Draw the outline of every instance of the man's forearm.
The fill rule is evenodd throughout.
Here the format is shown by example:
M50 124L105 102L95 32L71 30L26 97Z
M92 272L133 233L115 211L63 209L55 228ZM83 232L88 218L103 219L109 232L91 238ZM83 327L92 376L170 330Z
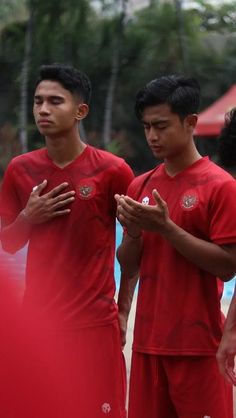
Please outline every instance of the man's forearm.
M4 220L2 223L1 232L0 236L3 249L7 252L14 254L17 251L25 246L29 239L32 226L25 215L23 210L17 217L14 222L8 225L4 225Z
M121 273L126 277L131 278L137 276L140 268L140 264L143 244L142 235L138 238L133 238L127 234L123 238L121 245L117 248L117 258L121 269Z
M120 288L119 290L118 299L118 303L117 301L119 312L121 312L128 318L132 303L134 293L136 285L138 281L138 274L133 277L129 277L124 275L125 274L121 274Z
M224 332L236 332L236 289L235 287L234 294L230 303L229 309L227 315L226 321L224 327Z
M227 280L233 276L235 271L236 271L235 260L229 252L216 244L195 237L170 221L170 227L161 235L182 255L191 262L206 271L220 278Z

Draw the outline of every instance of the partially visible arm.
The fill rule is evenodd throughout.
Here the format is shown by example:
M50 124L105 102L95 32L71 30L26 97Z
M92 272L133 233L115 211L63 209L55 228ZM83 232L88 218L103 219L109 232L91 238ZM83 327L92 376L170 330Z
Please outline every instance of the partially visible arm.
M133 277L127 276L123 273L121 273L121 277L120 286L118 297L118 315L120 327L122 346L123 347L125 346L126 342L127 325L130 311L132 303L134 292L138 279L138 275L137 275Z
M3 217L1 223L1 232L0 236L3 249L7 252L14 254L17 251L25 246L29 239L32 225L28 220L24 210L19 213L19 214L13 223L9 224Z
M125 230L121 244L117 250L117 258L120 264L121 268L121 273L125 275L126 277L131 278L138 275L140 266L141 256L143 246L142 231L139 225L127 219L123 216L122 203L125 196L116 194L115 197L117 204L117 217L119 221Z
M121 272L121 277L119 293L118 298L118 306L120 329L121 333L122 347L124 347L126 343L127 324L132 302L133 298L134 291L138 280L139 274L140 264L142 249L142 237L139 233L139 237L135 238L131 238L128 234L125 234L121 244L117 250L117 258L120 264Z
M139 274L140 263L143 243L142 236L138 238L132 238L127 234L125 234L122 241L121 245L117 248L117 258L120 264L121 269L121 273L126 277L131 278Z
M235 289L233 297L231 301L229 309L224 328L223 336L216 356L217 358L219 368L221 373L229 383L236 385L236 376L234 370L236 350L236 291Z
M227 249L216 244L197 238L184 230L169 220L168 226L162 234L176 250L188 260L202 269L209 272L225 281L227 281L233 277L236 270L236 245L231 245L227 246Z
M124 233L121 245L117 248L117 257L121 270L121 278L118 298L119 320L121 333L122 345L124 347L126 339L127 324L133 298L134 291L138 280L143 245L142 232L139 226L131 222L126 222L121 213L120 212L120 207L119 203L122 196L116 194L115 198L117 202L117 216L122 225L126 228Z

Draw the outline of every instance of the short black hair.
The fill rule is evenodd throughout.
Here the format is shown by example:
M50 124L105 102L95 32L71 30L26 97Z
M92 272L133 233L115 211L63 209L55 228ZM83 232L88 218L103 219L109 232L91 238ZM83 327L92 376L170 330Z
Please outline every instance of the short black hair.
M147 107L165 104L169 105L172 112L179 115L180 119L184 119L188 114L198 113L200 102L200 87L197 81L193 78L173 74L154 79L148 83L141 89L138 92L136 96L135 109L135 113L138 119L141 120L143 112Z
M55 64L42 65L39 70L39 76L36 82L36 88L41 81L46 80L56 81L60 83L64 88L68 90L74 95L79 97L84 103L89 104L91 96L91 83L89 77L84 73L69 65L64 64L54 63Z
M218 152L219 154L220 164L226 167L231 167L236 166L236 108L233 108L230 112L226 113L225 118L225 123L223 128L218 138L219 146Z

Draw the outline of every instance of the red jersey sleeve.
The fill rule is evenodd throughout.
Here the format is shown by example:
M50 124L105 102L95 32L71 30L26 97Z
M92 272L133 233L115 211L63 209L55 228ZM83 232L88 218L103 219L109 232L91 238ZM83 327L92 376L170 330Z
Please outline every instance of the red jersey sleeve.
M117 174L116 172L114 176L113 187L112 185L113 190L113 194L117 193L120 194L126 194L128 187L132 180L133 180L134 176L133 172L129 165L124 161L122 165L118 167L117 168Z
M0 194L0 215L2 220L6 224L12 223L22 209L20 200L17 193L16 188L14 177L14 165L12 161L8 167L5 173L1 187Z
M113 174L112 180L111 191L111 196L112 208L116 213L116 202L114 196L116 194L126 194L128 187L132 180L133 180L134 176L133 172L129 166L124 160L121 165L117 166L116 170Z
M224 182L215 190L211 204L210 211L210 237L212 241L220 245L236 243L236 180L229 180L231 181Z
M137 196L136 197L137 193L135 193L135 191L137 192L137 188L135 187L136 183L136 182L134 179L130 184L127 190L127 195L133 199L136 200Z

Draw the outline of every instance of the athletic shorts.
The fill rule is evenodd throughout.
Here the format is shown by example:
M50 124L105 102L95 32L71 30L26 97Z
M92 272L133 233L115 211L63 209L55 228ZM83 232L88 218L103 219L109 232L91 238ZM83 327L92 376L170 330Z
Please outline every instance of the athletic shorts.
M133 352L131 370L128 418L233 418L233 409L232 388L223 378L219 373L217 363L215 357L207 356L202 357L198 356L166 356L150 355L141 353Z
M48 387L50 382L50 400L47 400L51 409L58 412L52 418L125 418L126 414L125 403L126 399L126 372L124 358L122 351L119 326L118 322L109 325L93 328L93 327L75 331L67 331L53 337L52 351L49 346L46 355L44 353L42 366L45 370L44 377ZM38 345L46 347L48 342L50 347L51 343L47 337L45 340ZM49 410L48 406L45 410Z

